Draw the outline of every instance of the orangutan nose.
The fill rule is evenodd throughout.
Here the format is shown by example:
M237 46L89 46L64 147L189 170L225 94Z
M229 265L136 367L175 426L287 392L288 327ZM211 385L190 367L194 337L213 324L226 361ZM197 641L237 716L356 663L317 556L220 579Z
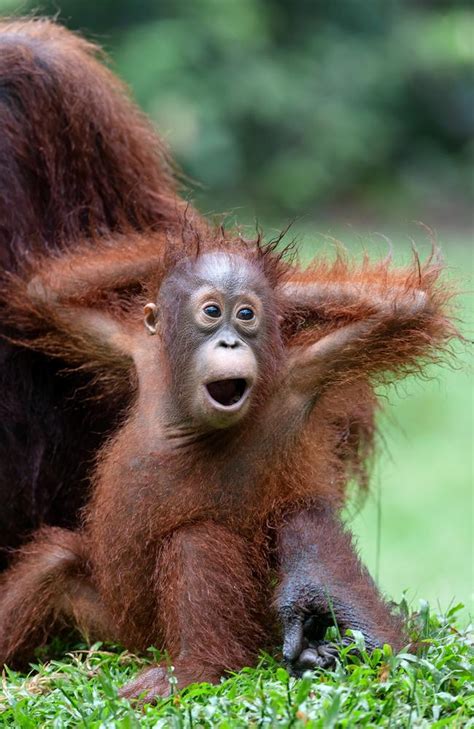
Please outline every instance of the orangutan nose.
M231 335L228 335L221 337L217 343L217 346L220 347L234 349L238 348L240 345L239 339Z

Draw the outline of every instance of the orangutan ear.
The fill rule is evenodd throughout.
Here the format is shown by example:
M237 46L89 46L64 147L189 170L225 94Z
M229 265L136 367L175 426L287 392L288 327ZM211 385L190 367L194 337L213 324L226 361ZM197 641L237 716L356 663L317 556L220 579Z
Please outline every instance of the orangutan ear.
M153 335L157 333L158 329L158 307L153 303L147 303L144 308L144 324L149 334Z

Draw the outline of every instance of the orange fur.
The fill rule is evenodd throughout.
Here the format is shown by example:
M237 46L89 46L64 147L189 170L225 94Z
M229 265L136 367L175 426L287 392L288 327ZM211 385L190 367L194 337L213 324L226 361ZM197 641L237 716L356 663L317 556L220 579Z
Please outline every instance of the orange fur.
M329 585L340 612L341 625L365 626L369 646L389 639L396 647L403 643L403 632L357 559L349 538L342 532L335 516L344 502L347 483L354 476L366 485L366 457L373 443L375 400L372 383L382 373L402 374L424 358L430 359L456 334L446 309L450 291L439 283L439 267L435 262L405 270L365 262L358 268L340 257L331 269L317 263L302 271L260 244L232 240L218 232L200 241L197 257L207 250L225 250L251 261L270 291L263 303L269 321L281 323L265 343L268 364L260 375L268 380L243 426L206 434L170 432L164 441L154 433L164 428L161 402L186 363L172 360L166 343L184 337L170 301L163 313L164 341L152 346L139 331L136 315L130 308L129 285L142 287L131 299L157 288L178 263L166 264L165 250L150 259L150 271L142 281L143 264L160 240L138 238L136 268L129 257L106 250L102 285L99 268L88 266L90 251L39 265L37 271L51 291L63 291L64 299L46 298L43 304L50 317L48 326L63 358L74 339L74 312L85 308L105 311L123 333L131 353L143 349L136 361L135 395L125 423L100 453L84 530L90 583L99 596L99 622L113 626L113 637L132 649L144 650L151 642L172 652L180 686L195 678L216 679L225 669L242 667L265 643L265 630L275 622L269 599L256 597L267 595L272 574L280 570L280 587L276 600L281 616L288 610L287 585L298 586L302 575L312 575L313 584ZM309 396L310 409L294 403L284 374L285 362L292 361L327 337L360 320L371 325L332 358L329 372ZM82 331L83 356L104 366L114 354L105 346L106 358L101 360L100 326L95 334ZM165 669L155 669L128 690L166 691L167 681ZM10 298L11 312L31 316L32 305L24 286L23 295ZM311 598L323 615L329 612L323 598L303 585L294 600ZM6 579L7 589L19 597L24 589L15 587L16 571L23 569L21 560ZM303 290L304 309L293 286L302 282L315 287ZM318 562L307 557L317 546ZM420 291L425 292L422 307L416 301ZM246 627L238 638L235 623ZM81 269L83 278L76 281L75 269ZM128 278L120 278L124 261ZM34 346L46 346L41 337ZM16 655L11 646L5 656Z
M18 319L10 316L16 302L11 273L26 277L44 255L53 256L87 245L92 252L95 243L106 239L110 249L124 245L122 234L164 231L185 213L189 219L198 215L178 196L178 181L165 144L131 99L127 87L105 66L106 57L99 47L48 19L0 20L0 390L0 491L8 507L0 511L0 569L8 563L10 549L19 545L41 524L73 526L88 494L88 476L93 456L126 407L130 390L127 382L113 398L97 400L104 390L94 386L95 375L85 371L64 374L65 361L45 354L55 339L50 318L32 320L32 315L18 308ZM30 338L45 337L42 351L32 351ZM109 367L125 378L124 367L109 360ZM73 347L63 339L67 361Z
M332 264L317 259L305 269L284 258L275 244L244 240L238 232L214 228L178 202L171 182L159 203L164 206L153 232L141 229L133 210L97 235L86 224L69 254L67 232L55 228L50 254L39 253L15 266L15 274L5 278L1 298L8 334L16 342L93 372L108 400L111 386L128 399L122 422L98 453L90 500L80 532L40 531L3 578L0 606L0 662L21 661L63 621L102 639L112 637L132 649L144 650L151 644L170 651L179 686L198 679L217 680L222 673L248 664L274 636L275 611L283 623L289 662L303 652L303 621L313 612L321 623L308 644L314 652L330 616L331 599L339 626L362 630L369 649L388 640L396 647L403 645L403 630L361 564L338 516L351 477L367 486L366 461L374 440L375 383L422 370L426 363L435 360L457 334L450 315L451 287L440 278L441 267L434 256L421 266L417 258L408 268L394 268L389 261L356 263L341 253ZM186 315L199 261L208 252L222 252L257 282L265 326L260 345L253 343L259 368L252 403L243 421L226 429L207 430L192 422L184 406L195 381L189 365L194 329ZM145 691L149 699L168 690L166 670L159 665L124 691L129 697ZM148 338L138 319L143 305L151 300L161 306L158 337ZM169 172L166 166L155 172L166 187ZM274 577L279 582L274 601L270 596ZM86 69L96 75L95 60Z

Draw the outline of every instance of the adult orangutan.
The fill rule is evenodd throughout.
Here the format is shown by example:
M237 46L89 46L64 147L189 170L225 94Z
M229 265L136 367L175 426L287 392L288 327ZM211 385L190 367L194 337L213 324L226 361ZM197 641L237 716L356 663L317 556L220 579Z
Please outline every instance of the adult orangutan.
M64 623L75 626L89 639L113 639L136 651L153 644L169 652L179 688L197 680L217 681L225 672L250 664L261 648L272 644L275 612L282 626L284 659L295 675L308 667L330 665L336 648L324 640L325 629L335 619L343 636L348 628L362 631L368 650L388 642L398 650L406 641L400 619L393 615L360 561L339 516L348 477L361 465L363 435L370 441L374 402L372 386L378 380L416 370L455 334L445 309L450 290L438 282L439 267L434 260L406 269L392 268L389 262L355 265L340 257L333 266L315 260L306 270L283 260L274 247L209 230L198 222L170 247L166 234L129 235L119 248L106 241L85 244L74 252L34 260L27 277L10 281L9 309L18 329L34 336L34 345L76 363L82 361L116 382L134 383L135 396L123 423L101 451L94 477L92 498L80 531L45 527L19 553L16 561L3 578L0 602L0 662L15 665L25 660ZM121 695L151 700L170 691L166 665L151 667L124 689ZM45 334L38 335L40 321L48 322ZM355 441L351 428L358 423Z
M163 144L130 100L124 87L101 62L99 48L52 22L44 20L19 20L0 23L0 272L19 271L25 262L45 253L71 250L82 238L106 236L120 245L119 232L172 229L183 205L176 193L176 185ZM127 402L127 395L97 404L88 374L77 372L64 376L64 363L8 342L1 334L19 341L21 333L15 325L7 327L3 309L0 313L0 455L0 568L6 564L7 548L17 545L32 531L44 523L72 525L88 490L86 478L95 453Z

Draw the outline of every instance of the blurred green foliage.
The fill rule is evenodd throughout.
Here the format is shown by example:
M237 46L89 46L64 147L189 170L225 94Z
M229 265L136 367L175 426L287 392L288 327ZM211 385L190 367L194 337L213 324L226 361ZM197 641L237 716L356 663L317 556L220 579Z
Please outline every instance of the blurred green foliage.
M396 206L420 219L435 223L447 216L455 222L469 215L470 159L473 150L474 102L472 95L472 52L474 24L470 3L453 0L342 0L332 3L321 0L71 0L31 1L0 0L0 11L53 13L70 26L98 39L111 53L117 71L129 82L138 101L167 138L186 175L203 185L197 188L198 203L207 211L244 207L244 215L249 213L280 220L295 213L317 214L361 208L385 211Z

